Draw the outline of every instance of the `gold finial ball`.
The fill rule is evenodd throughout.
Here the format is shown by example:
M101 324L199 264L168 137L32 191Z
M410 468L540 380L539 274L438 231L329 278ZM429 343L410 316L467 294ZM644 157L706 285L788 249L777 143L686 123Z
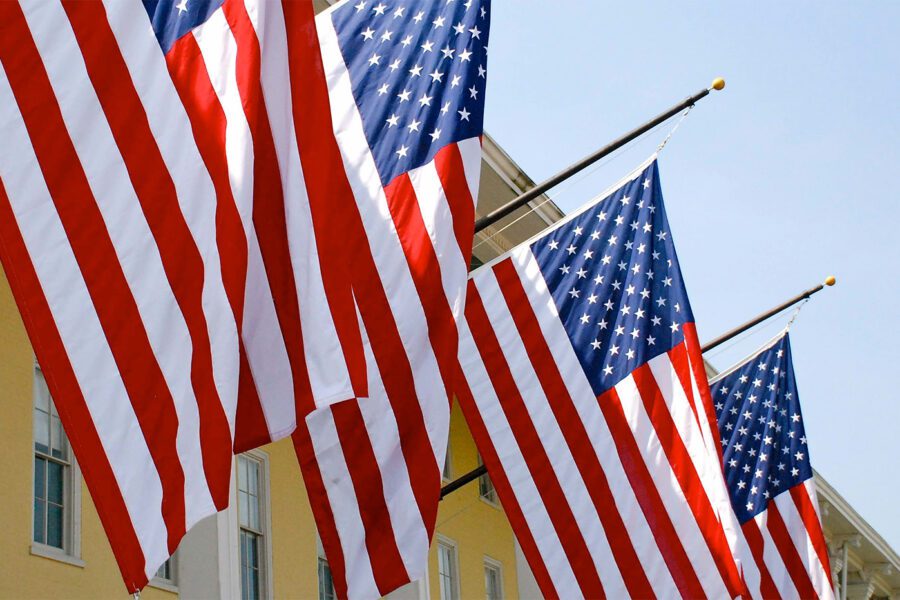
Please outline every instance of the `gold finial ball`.
M725 88L725 80L722 78L717 78L713 80L711 87L715 90L720 91Z
M831 286L835 285L837 279L833 276L828 276L825 281L826 286Z

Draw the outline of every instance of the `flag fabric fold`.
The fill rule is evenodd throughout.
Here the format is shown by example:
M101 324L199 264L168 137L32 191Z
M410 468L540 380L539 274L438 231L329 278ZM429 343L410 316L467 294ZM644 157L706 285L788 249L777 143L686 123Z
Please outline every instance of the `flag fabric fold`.
M828 553L818 509L816 489L791 356L789 335L786 330L751 356L710 381L724 458L725 475L731 500L761 575L761 598L834 598Z
M482 457L544 597L733 597L755 587L754 571L733 558L742 541L726 490L713 412L694 323L663 204L655 157L606 195L474 273L469 280L459 354L462 375L457 395Z
M366 361L369 393L366 397L314 411L294 435L295 446L338 596L353 598L376 598L425 575L428 549L434 529L449 428L450 397L455 386L458 328L472 243L479 180L490 2L405 1L340 3L315 18L323 70L315 84L331 106L330 132L341 164L333 168L346 175L353 205L344 235L369 241L354 253L349 279L357 308Z
M456 347L455 317L461 303L478 184L489 4L428 2L340 4L316 21L311 2L242 0L111 0L0 2L0 257L37 356L130 592L142 588L195 522L228 506L232 454L287 436L301 423L317 452L338 440L305 423L305 416L335 403L370 396L334 418L335 431L345 438L363 424L376 430L370 449L347 451L356 482L400 461L405 465L424 533L430 534L446 438L449 384ZM320 464L323 491L341 478Z

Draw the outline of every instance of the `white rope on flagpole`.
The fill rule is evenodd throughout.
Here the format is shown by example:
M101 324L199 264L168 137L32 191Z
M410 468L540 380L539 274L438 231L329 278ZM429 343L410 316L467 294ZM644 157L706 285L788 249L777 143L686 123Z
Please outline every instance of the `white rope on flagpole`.
M501 228L488 234L472 248L473 251L493 238L531 214L548 202L553 201L560 197L566 189L596 172L599 168L618 156L624 149L624 147L617 150L579 174L567 180L552 196L548 196L539 203L532 206L521 215ZM657 155L666 145L694 107L692 104L682 113L681 117L658 146L656 151ZM635 141L644 136L640 136Z

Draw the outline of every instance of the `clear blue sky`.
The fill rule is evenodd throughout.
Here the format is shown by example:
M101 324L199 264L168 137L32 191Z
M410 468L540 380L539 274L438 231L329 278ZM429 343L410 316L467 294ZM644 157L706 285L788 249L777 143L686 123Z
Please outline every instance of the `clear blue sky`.
M792 327L793 354L814 467L899 551L900 429L898 322L900 311L900 196L896 182L900 142L900 2L669 2L601 3L590 0L496 0L493 5L486 129L534 180L541 180L699 89L721 74L728 87L700 102L659 157L667 208L702 342L835 274L839 284L815 296ZM663 126L575 184L561 189L556 201L568 212L613 183L652 153L672 125ZM776 334L788 316L723 352L708 356L716 367L725 368Z

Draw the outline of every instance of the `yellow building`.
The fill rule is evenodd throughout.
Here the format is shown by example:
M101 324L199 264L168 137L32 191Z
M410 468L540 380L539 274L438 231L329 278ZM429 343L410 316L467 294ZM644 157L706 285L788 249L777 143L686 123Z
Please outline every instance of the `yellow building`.
M0 548L0 598L121 598L127 595L110 547L54 409L5 277L0 280L0 452L5 459L0 463L0 528L4 533ZM230 509L203 521L188 533L175 555L140 596L145 599L186 598L332 598L333 591L291 441L283 440L237 458ZM458 491L441 503L427 578L390 595L394 598L469 598L534 596L538 593L488 479ZM485 136L479 214L496 207L534 185L489 137ZM522 211L504 221L515 223L489 240L481 234L476 240L478 260L486 261L561 217L559 210L548 201L520 220ZM478 466L478 454L458 406L452 412L450 447L444 476L449 480Z

